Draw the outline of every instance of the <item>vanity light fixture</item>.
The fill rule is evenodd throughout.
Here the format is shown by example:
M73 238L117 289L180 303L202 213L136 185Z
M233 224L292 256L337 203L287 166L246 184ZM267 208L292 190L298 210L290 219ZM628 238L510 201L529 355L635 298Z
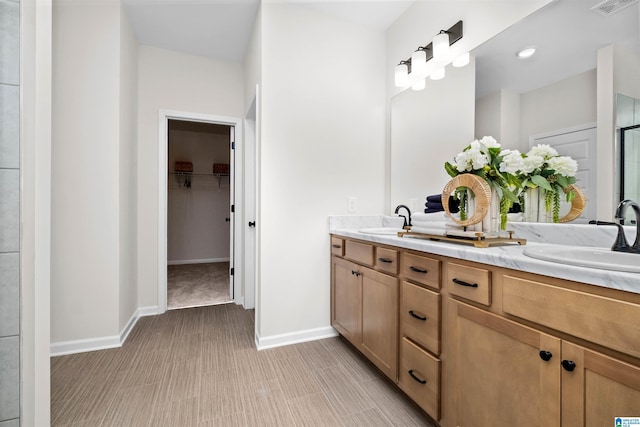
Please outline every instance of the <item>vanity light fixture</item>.
M419 88L421 84L420 81L427 77L428 62L432 59L441 65L447 63L451 58L451 52L449 47L458 41L463 37L463 22L459 21L447 30L441 30L439 34L434 38L432 42L423 47L418 47L409 59L400 61L395 68L395 87L405 87L411 84L415 84ZM456 66L464 66L469 62L468 53L456 59ZM431 79L440 79L444 77L444 68L440 67L436 72L436 76ZM436 44L438 47L439 52L436 54Z
M521 50L516 54L518 58L523 59L529 58L534 55L536 51L535 47L528 47L526 48Z
M451 64L455 67L463 67L469 64L470 60L470 56L469 52L467 52L454 60Z
M426 83L424 78L422 78L413 83L412 88L413 90L418 91L422 90L426 87Z
M427 55L426 53L427 47L420 47L411 55L411 63L412 73L415 73L416 76L421 76L427 73Z
M396 66L395 71L395 87L403 87L408 85L409 81L409 67L411 64L410 60L406 61L402 61Z
M430 78L433 80L440 80L444 78L445 76L445 67L443 66L436 69L430 74Z
M434 37L432 42L433 48L433 59L438 62L446 62L450 60L451 53L450 52L450 46L449 35L448 31L442 30Z

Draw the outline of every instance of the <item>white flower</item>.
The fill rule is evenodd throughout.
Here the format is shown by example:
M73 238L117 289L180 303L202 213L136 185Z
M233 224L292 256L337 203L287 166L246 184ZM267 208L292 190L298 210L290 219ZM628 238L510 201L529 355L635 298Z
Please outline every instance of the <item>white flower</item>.
M557 174L569 177L573 177L576 174L578 167L577 161L568 156L560 156L558 157L553 157L547 160L548 166L549 168L554 170Z
M509 149L500 151L500 156L502 156L502 161L499 167L500 172L505 172L514 175L522 169L523 163L523 159L521 153L517 150L507 150Z
M547 159L558 156L558 152L553 148L547 144L538 144L531 149L527 155L527 156L532 155L542 156L543 158Z
M478 141L483 145L488 148L500 148L501 146L493 137L489 136L485 136Z
M522 166L520 172L524 174L530 174L537 169L542 168L545 160L543 156L528 153L523 159Z

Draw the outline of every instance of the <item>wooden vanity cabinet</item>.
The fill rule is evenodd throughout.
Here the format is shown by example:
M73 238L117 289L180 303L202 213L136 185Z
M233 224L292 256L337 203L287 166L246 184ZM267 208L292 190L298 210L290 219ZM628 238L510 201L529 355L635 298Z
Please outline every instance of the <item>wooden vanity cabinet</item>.
M629 363L621 359L634 361L640 345L637 322L630 321L640 317L640 305L632 301L623 301L612 297L616 291L606 290L607 296L592 293L593 287L557 279L495 268L493 285L495 305L491 307L473 306L474 298L464 299L453 293L449 293L450 321L448 325L450 354L448 379L452 382L449 425L478 427L504 425L557 426L569 427L613 425L614 417L640 415L640 363ZM597 351L597 346L621 353L616 358Z
M357 263L332 255L332 275L331 318L332 326L358 349L393 381L397 381L398 314L398 281L397 277L376 271ZM360 245L357 254L365 253ZM347 249L350 247L347 240Z

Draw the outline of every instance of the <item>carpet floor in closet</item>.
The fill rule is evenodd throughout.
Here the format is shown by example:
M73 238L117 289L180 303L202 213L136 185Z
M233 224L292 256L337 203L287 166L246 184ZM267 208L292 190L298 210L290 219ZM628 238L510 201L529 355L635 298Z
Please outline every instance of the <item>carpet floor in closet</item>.
M167 269L167 306L168 310L218 304L230 302L229 281L229 262L169 265Z

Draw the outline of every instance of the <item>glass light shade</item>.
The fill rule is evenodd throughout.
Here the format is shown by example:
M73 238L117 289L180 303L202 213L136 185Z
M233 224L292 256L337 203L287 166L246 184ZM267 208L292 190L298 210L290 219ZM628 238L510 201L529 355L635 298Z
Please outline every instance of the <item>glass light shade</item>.
M398 87L402 87L406 86L409 82L408 75L408 65L403 63L396 66L395 71L395 86Z
M452 64L455 67L462 67L468 65L470 61L470 54L467 52L454 60Z
M435 70L430 74L430 78L433 80L439 80L444 78L445 76L445 69L444 67L440 67Z
M412 89L417 91L422 90L426 87L425 79L423 78L418 80L412 85Z
M412 55L411 59L412 73L419 77L426 74L427 67L426 54L425 50L416 50Z
M435 61L442 62L447 62L450 58L449 35L446 33L440 33L435 36L432 42L433 52L433 57Z

